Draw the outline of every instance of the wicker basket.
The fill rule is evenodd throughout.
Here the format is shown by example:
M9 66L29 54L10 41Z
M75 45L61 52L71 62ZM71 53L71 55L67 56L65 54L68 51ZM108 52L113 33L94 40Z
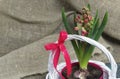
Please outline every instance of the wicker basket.
M104 46L97 42L87 37L82 36L78 35L68 35L67 40L66 41L74 39L86 42L92 45L93 45L98 48L107 56L109 61L111 65L111 68L107 67L103 62L92 60L88 61L94 63L98 65L102 68L103 72L103 79L116 79L117 65L112 55L111 54ZM60 77L57 71L54 69L53 63L52 59L53 61L53 58L54 54L53 56L52 51L49 52L51 52L49 56L48 69L49 72L48 73L46 77L46 79L60 79ZM64 63L62 63L58 65L57 68L58 71L61 72L61 70L67 65ZM75 63L73 62L77 62L77 60L73 60L72 62Z

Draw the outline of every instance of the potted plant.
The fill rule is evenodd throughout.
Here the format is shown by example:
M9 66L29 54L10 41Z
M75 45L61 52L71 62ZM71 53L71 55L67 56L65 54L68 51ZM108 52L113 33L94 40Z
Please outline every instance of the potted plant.
M108 17L108 12L106 12L100 25L99 22L98 11L96 11L96 14L94 18L91 14L91 8L89 4L88 5L88 6L81 9L80 11L74 12L74 26L72 27L69 26L66 15L65 14L64 9L62 9L62 17L65 28L67 32L67 34L65 31L61 31L60 34L58 41L54 43L52 43L45 45L45 48L51 52L50 54L48 68L49 73L48 74L46 78L47 79L115 79L116 77L117 66L114 60L114 59L108 50L103 46L99 43L97 42L101 35L107 23ZM103 51L105 53L109 60L111 64L111 69L107 67L104 63L97 61L90 61L91 56L95 47L97 47ZM64 42L67 40L71 40L72 45L75 51L76 57L77 57L77 61L73 61L71 62L69 54L65 46L64 47ZM61 64L57 66L60 54L61 51L65 59L66 64L64 63Z

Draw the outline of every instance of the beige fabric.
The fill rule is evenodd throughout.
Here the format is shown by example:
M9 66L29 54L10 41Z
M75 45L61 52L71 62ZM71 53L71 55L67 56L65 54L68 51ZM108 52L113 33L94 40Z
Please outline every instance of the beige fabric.
M48 39L50 40L48 41L56 41L53 39L52 40L50 39L49 38L53 37L52 38L56 38L56 36L50 36L35 42L19 49L14 51L10 52L11 53L4 56L3 55L0 59L0 79L19 79L25 76L30 74L43 73L47 71L47 65L48 57L49 53L46 53L44 49L44 44L49 40L45 40Z
M59 1L56 2L56 0L22 0L0 0L0 44L1 42L0 49L0 56L1 56L15 49L19 48L32 42L42 38L47 35L51 34L59 25L61 21L60 11L62 6L61 6Z

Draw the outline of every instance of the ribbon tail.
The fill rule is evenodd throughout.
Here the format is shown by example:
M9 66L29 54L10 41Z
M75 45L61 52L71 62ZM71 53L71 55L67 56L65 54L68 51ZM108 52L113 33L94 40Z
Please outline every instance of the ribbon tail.
M56 52L53 53L55 53L53 61L54 66L56 69L59 59L60 53L60 49L57 49Z
M71 62L70 57L67 50L66 51L66 47L63 45L61 45L60 48L64 57L66 63L67 71L67 76L71 76L70 75L72 71Z
M55 53L53 61L55 62L53 62L54 66L55 70L56 70L62 79L65 79L62 75L57 69L57 65L59 60L60 53L60 49L58 48Z

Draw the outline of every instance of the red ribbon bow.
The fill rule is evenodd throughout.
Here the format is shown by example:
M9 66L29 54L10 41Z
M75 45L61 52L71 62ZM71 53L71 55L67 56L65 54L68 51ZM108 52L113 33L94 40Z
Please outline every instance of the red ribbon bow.
M67 75L68 77L71 73L71 64L70 57L66 48L64 44L64 43L67 38L67 33L65 31L61 31L60 34L59 38L57 43L52 43L45 45L46 50L50 50L54 51L52 52L56 54L54 54L53 63L56 70L58 70L56 68L57 66L60 54L61 51L63 55L66 62L67 71Z

